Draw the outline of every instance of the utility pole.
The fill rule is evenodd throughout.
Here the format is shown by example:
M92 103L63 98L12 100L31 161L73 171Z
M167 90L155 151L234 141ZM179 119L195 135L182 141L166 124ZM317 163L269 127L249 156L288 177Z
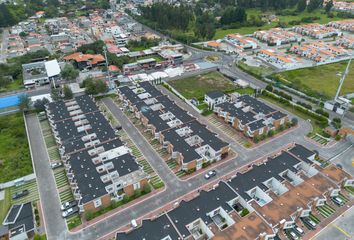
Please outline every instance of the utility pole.
M340 91L344 82L345 78L349 72L349 67L352 59L352 57L349 61L347 66L342 76L341 75L340 83L335 96L334 100L337 101L337 99L340 93Z
M105 61L108 74L109 86L109 87L111 90L114 89L114 83L112 81L110 72L108 66L107 50L106 46L103 47L103 52L105 56Z

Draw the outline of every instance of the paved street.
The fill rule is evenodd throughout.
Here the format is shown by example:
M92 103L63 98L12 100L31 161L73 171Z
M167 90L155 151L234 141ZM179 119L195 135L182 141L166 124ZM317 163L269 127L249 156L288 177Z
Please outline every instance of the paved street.
M312 239L315 240L350 240L354 239L354 207L350 207L352 208L350 209L337 219L320 232L317 236Z
M44 214L45 225L48 239L59 239L55 237L58 236L63 232L67 231L65 223L61 216L61 212L59 206L59 198L52 170L49 164L49 159L46 148L44 140L41 132L40 123L36 115L27 115L25 120L26 120L28 134L35 171L37 178L39 194L40 194L41 203Z

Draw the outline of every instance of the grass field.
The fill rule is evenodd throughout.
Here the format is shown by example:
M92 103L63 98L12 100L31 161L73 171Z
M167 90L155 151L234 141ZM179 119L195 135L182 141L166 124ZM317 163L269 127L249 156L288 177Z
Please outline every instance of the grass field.
M280 22L283 22L298 21L302 19L300 18L312 16L310 17L316 17L314 16L320 17L320 19L315 21L315 22L323 24L332 21L340 20L341 19L336 17L332 18L328 18L327 14L323 14L323 10L319 10L309 13L305 11L295 16L290 15L288 16L278 16ZM270 24L266 24L260 27L253 26L251 27L243 27L235 29L217 29L216 33L215 34L214 39L219 39L224 37L225 35L233 33L247 34L251 34L256 31L261 30L266 30L271 28L276 27L277 23L275 22L271 22ZM265 13L260 10L254 9L249 9L248 8L247 13L248 18L253 15L255 16L260 15ZM271 14L271 12L268 13ZM290 24L289 27L291 27Z
M313 93L318 95L314 97L321 97L327 99L332 99L335 95L339 82L340 77L336 74L339 72L344 72L348 61L346 61L336 63L323 65L315 67L293 70L280 73L272 75L277 79L286 84L289 83L295 88L308 94L310 96L313 90L315 92ZM343 86L341 90L341 94L344 94L354 92L354 63L351 63L350 67L349 72L344 82Z
M0 201L0 223L2 223L4 219L5 218L7 213L11 206L11 196L10 191L7 187L7 189L4 189L4 199Z
M185 98L190 99L195 98L200 99L204 98L205 93L216 90L223 91L222 92L235 90L235 85L228 79L219 72L211 72L209 73L195 76L182 79L174 80L168 83L185 97Z
M33 172L32 165L24 122L22 113L17 113L9 115L0 117L0 182L6 182L29 174Z
M17 79L13 81L5 86L0 88L0 92L15 90L21 89L24 88L23 84L23 80L21 79Z

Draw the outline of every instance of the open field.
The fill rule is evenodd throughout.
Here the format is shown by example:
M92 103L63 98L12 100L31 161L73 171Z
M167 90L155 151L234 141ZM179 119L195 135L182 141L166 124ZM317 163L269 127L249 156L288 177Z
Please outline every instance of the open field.
M285 22L287 23L291 21L298 21L305 17L320 17L320 19L314 22L323 24L332 21L340 20L341 18L336 17L330 18L326 15L328 14L322 14L323 10L316 10L316 11L309 13L305 11L295 16L290 15L284 16L276 16L278 17L280 22ZM251 34L256 31L261 30L266 30L277 26L277 22L271 22L270 24L266 24L260 27L255 26L249 27L243 27L235 29L217 29L217 30L215 34L214 39L219 39L224 37L225 35L233 33L247 34ZM267 14L267 12L265 13L260 10L254 9L248 9L247 12L248 19L253 15L255 16L265 14ZM291 25L287 26L291 28ZM269 14L271 14L270 11Z
M229 92L235 90L235 86L232 81L227 78L218 72L211 72L209 73L195 76L182 79L174 80L168 83L179 92L186 98L189 99L196 98L200 100L204 98L205 93L212 91L217 90L225 92Z
M33 172L32 165L24 122L23 118L22 113L18 113L0 117L0 182L6 182L29 174Z
M338 76L338 72L344 72L348 61L343 61L336 63L323 65L315 67L293 70L280 73L273 75L274 78L301 91L302 91L311 96L324 98L326 99L330 99L334 97L338 86L340 77ZM340 93L344 94L354 92L354 64L352 63L349 70L349 73L346 78Z
M11 206L11 198L10 189L8 188L6 189L4 189L4 199L2 200L0 200L0 222L2 223L4 219L5 218L7 213Z

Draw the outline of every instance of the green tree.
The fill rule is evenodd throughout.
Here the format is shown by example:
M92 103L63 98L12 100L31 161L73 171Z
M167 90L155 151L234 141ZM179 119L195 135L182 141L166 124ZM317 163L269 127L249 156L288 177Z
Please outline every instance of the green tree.
M329 13L333 6L333 1L331 0L327 2L325 6L325 9L326 13Z
M299 0L298 4L297 5L297 11L299 12L303 12L306 8L307 4L307 0Z
M65 64L65 65L62 71L61 70L61 74L62 78L68 81L69 80L75 80L79 74L79 71L72 66L74 65L69 64Z
M104 80L94 80L92 78L88 78L83 81L83 86L85 89L85 93L91 95L95 95L100 93L104 93L108 91L108 87L105 82Z
M72 91L69 86L65 85L64 84L63 91L64 99L67 100L71 99L73 98L73 94Z
M44 111L45 109L45 105L50 102L49 101L47 98L42 98L44 99L37 99L34 103L33 105L36 110L39 111Z
M196 19L195 29L194 31L196 36L200 37L203 39L211 39L215 34L216 30L215 23L214 19L212 15L206 12L207 13L204 13Z
M51 98L54 100L52 101L56 101L60 100L60 90L57 88L53 88L51 91Z
M26 111L30 108L31 102L31 100L27 94L21 94L19 97L19 107L21 111Z

